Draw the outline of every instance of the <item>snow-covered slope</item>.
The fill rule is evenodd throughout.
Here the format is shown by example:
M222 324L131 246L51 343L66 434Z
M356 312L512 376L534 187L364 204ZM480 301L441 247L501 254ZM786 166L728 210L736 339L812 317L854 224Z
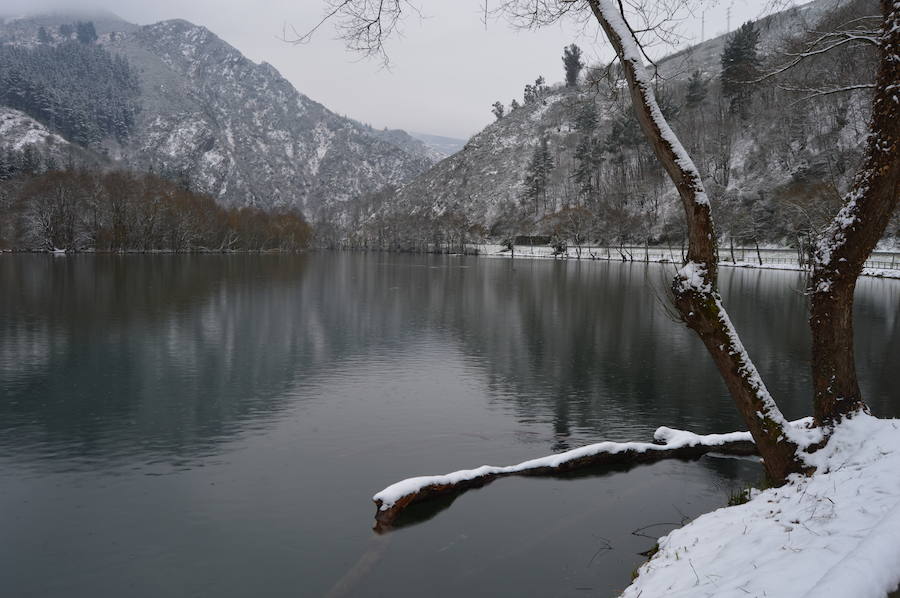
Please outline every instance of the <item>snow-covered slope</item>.
M0 135L7 147L15 151L20 151L29 145L41 144L45 146L51 146L56 145L65 146L69 143L60 136L53 133L45 126L19 111L4 107L0 107Z
M71 143L53 132L44 125L20 111L0 106L0 150L7 152L27 152L28 148L38 149L45 160L48 158L57 165L64 166L72 161L83 164L101 164L105 159L94 152Z
M492 124L470 139L463 148L402 189L393 207L401 212L443 214L449 212L464 212L476 220L488 224L494 219L503 202L520 200L529 159L543 137L549 137L551 147L561 147L573 131L572 119L583 94L573 89L556 88L541 102L525 105ZM555 186L565 185L565 169L557 167L551 177Z
M757 24L760 34L760 50L764 53L768 53L776 49L783 40L791 36L802 34L813 28L818 21L830 11L846 3L846 0L814 0L799 6L792 6L782 11L760 19ZM698 68L712 74L718 75L720 57L725 46L726 36L719 36L668 56L665 60L660 62L660 74L664 77L671 77L689 73Z
M659 167L633 119L623 88L611 89L601 82L600 88L583 84L577 88L550 86L539 100L522 104L471 138L463 148L405 186L390 199L369 203L367 215L355 221L381 232L384 222L398 222L411 228L401 243L421 230L423 221L445 238L451 222L465 220L470 229L485 231L496 239L512 213L530 222L514 234L551 234L555 221L550 216L566 206L586 204L602 221L614 208L621 225L612 224L592 238L608 242L642 242L648 238L661 239L668 227L679 230L676 220L681 210L673 188ZM866 93L825 96L817 103L789 107L794 98L756 95L755 112L745 122L718 105L720 62L726 39L723 35L659 61L662 93L673 107L672 125L696 160L714 201L750 202L763 198L764 208L770 213L818 185L835 185L838 191L852 176L865 137L868 106ZM760 34L759 51L764 54L782 45L791 36L810 31L821 18L848 0L819 0L769 16L756 24ZM579 115L586 110L593 111L598 122L592 138L604 148L595 168L599 180L594 198L585 199L575 178L579 163L577 155L585 134L578 129ZM545 191L539 199L528 198L527 185L530 163L543 140L548 143L552 164ZM708 96L700 108L685 106L689 77L698 69L707 84Z
M269 64L256 64L205 28L179 19L141 27L109 18L98 27L99 43L113 53L125 56L140 74L140 108L132 134L123 142L105 140L103 146L112 158L137 169L150 169L189 180L194 187L211 194L227 205L251 205L266 208L284 206L301 208L311 218L322 205L339 203L389 184L398 185L425 171L438 157L423 144L401 132L383 133L336 114L300 93ZM0 43L36 45L39 25L55 34L55 27L73 20L69 15L19 20L0 26Z

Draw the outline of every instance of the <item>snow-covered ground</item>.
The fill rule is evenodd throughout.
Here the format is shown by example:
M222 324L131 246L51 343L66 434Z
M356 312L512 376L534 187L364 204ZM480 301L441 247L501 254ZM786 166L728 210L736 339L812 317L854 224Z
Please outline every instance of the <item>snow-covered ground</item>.
M801 271L805 269L798 264L792 252L763 250L763 264L759 264L754 253L744 250L739 253L740 257L734 262L728 261L724 250L718 266L728 267ZM516 246L514 256L502 246L493 244L472 245L483 257L491 257L549 259L578 259L579 255L575 247L568 247L566 255L555 255L552 247L546 245L534 246ZM649 249L649 260L645 260L644 248L630 248L629 252L635 262L669 263L680 264L680 249L671 249L654 247ZM615 248L582 247L580 259L587 260L622 261L622 257ZM900 279L900 260L896 260L896 268L864 268L863 275L884 278L893 278Z
M795 476L786 486L757 493L748 504L720 509L699 518L659 540L659 552L640 569L636 581L623 593L623 598L767 597L772 598L883 598L900 585L900 422L860 415L839 425L826 447L809 458L818 468L812 477Z
M0 148L5 144L11 149L19 152L28 145L46 144L64 146L68 143L61 137L49 131L46 127L22 112L11 108L0 107Z

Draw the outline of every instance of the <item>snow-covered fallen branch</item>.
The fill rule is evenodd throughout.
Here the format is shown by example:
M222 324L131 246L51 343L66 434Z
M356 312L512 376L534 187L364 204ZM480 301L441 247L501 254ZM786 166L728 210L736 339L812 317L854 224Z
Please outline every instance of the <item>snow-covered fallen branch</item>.
M825 447L807 458L817 468L813 476L793 476L785 486L760 492L748 504L720 509L702 516L660 540L658 553L640 569L638 577L621 598L664 596L669 598L766 596L770 598L883 598L900 583L900 422L860 414L837 425Z
M722 434L700 435L687 431L661 427L653 434L657 443L637 442L602 442L508 466L483 466L473 469L457 471L443 475L413 477L395 483L374 495L373 500L377 505L376 528L382 530L389 529L400 512L411 504L444 495L482 486L499 477L514 475L552 475L580 468L599 465L637 464L669 458L697 458L709 452L737 455L756 455L756 449L749 432L737 432ZM806 426L810 419L793 422L797 426Z

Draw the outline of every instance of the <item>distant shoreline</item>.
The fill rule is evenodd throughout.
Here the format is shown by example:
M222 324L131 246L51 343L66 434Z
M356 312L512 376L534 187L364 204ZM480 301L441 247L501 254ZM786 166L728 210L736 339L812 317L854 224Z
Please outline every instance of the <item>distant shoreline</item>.
M554 254L550 246L516 246L515 255L498 245L476 246L479 257L518 259L551 259L565 261L601 261L633 263L680 264L680 249L650 248L649 260L643 254L645 247L631 247L623 248L630 251L634 250L630 258L623 258L616 248L599 247L581 248L581 257L574 255L575 249L569 247L565 255ZM800 265L797 261L780 263L766 263L760 264L756 261L738 260L734 262L721 258L718 267L806 272L811 272L808 267ZM862 276L893 279L900 279L900 253L892 253L888 254L895 258L896 268L880 268L868 267L863 269ZM761 249L762 252L796 254L795 250L786 248L770 249ZM745 255L749 252L755 253L755 248L735 248L735 252L741 251ZM670 258L662 254L671 254ZM790 258L776 258L788 260Z
M566 255L555 254L550 246L517 246L514 254L498 245L472 245L472 253L448 252L404 252L387 250L337 249L333 251L388 253L420 253L424 255L445 255L508 259L514 259L598 262L637 263L679 266L680 256L667 257L663 256L658 248L652 249L650 257L634 254L627 258L613 254L614 248L606 255L607 248L601 247L582 248L582 255L578 257L570 247ZM220 250L216 249L181 251L172 250L80 251L45 251L10 249L0 249L0 254L24 254L66 257L78 255L95 255L99 256L124 255L289 255L306 254L317 251L332 251L328 249L307 248L296 250L268 249L264 250ZM795 263L759 263L755 261L740 260L733 262L729 260L720 260L717 266L726 268L810 272L809 268ZM864 268L861 276L900 280L900 260L896 260L897 268ZM792 253L791 249L767 249L761 251ZM644 248L633 248L639 250L643 252ZM597 253L598 249L604 254Z
M234 250L208 249L176 250L161 249L153 250L96 250L92 249L84 250L56 250L0 249L0 254L22 254L64 256L88 255L208 255L253 254L298 254L307 253L315 249L308 248L291 250L281 249L274 249L252 250L248 249Z

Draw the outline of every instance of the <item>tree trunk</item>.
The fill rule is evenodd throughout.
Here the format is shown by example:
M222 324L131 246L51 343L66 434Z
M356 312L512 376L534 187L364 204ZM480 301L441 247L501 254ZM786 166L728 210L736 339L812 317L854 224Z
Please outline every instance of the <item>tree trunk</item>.
M880 61L873 101L871 124L864 165L858 174L842 208L817 245L814 256L811 289L812 372L814 389L814 415L819 424L831 424L866 407L859 389L853 351L853 299L856 282L865 262L882 236L897 206L900 195L900 109L896 99L896 90L900 77L900 4L890 0L882 0L883 26L880 42Z
M645 135L680 195L685 212L689 243L685 266L679 272L672 285L674 303L687 326L697 333L710 353L755 441L762 457L768 474L774 484L783 483L788 475L803 470L803 465L798 455L799 443L768 391L743 346L721 302L717 288L717 257L716 238L709 201L698 170L661 113L642 62L640 49L618 8L612 0L588 0L591 9L613 46L623 66L631 94L634 111Z

